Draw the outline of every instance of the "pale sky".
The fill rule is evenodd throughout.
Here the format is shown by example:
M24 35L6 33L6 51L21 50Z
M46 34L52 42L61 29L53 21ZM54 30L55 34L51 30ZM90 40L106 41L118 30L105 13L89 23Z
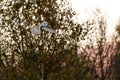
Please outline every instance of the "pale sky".
M84 21L87 17L88 19L89 13L90 15L90 10L95 9L95 7L97 7L101 9L103 13L104 12L107 16L106 15L107 18L108 26L110 27L107 27L107 33L108 31L107 36L112 36L113 33L115 29L116 20L117 21L120 15L120 8L119 10L120 6L120 0L67 0L72 3L73 8L79 13L79 16L77 17L79 21Z

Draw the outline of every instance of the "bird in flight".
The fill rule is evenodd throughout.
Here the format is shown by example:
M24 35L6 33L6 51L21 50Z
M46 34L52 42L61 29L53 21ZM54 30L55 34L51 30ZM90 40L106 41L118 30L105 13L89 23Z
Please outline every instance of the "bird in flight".
M57 34L57 33L54 29L50 28L49 27L48 22L44 21L45 22L40 23L39 27L42 29L44 29L46 31ZM33 34L39 34L39 30L36 28L32 28L31 31Z
M40 34L40 31L35 27L34 26L31 30L32 33L38 35L36 34Z

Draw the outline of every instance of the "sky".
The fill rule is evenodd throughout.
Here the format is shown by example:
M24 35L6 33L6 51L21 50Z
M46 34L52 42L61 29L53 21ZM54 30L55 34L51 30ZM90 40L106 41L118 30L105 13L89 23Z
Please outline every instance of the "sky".
M77 20L80 21L80 22L86 20L89 16L90 18L89 14L90 16L90 10L95 9L95 7L96 7L102 10L102 13L103 11L106 15L107 23L108 24L107 27L107 36L112 36L112 35L114 32L115 31L115 27L116 23L120 16L120 12L119 8L120 8L119 2L120 2L119 0L68 0L71 4L72 2L72 6L79 15L77 16Z

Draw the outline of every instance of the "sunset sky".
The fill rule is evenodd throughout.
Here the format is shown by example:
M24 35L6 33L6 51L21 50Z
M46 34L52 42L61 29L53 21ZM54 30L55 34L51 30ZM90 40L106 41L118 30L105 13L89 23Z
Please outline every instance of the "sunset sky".
M104 11L104 14L106 14L107 21L108 25L107 30L107 36L112 36L113 32L114 32L116 23L120 15L120 8L119 10L120 6L119 3L120 1L118 0L68 0L71 4L72 2L72 7L75 9L78 14L79 14L77 18L78 18L78 22L79 20L80 22L85 20L89 17L90 13L91 10L96 8L100 8L103 13Z

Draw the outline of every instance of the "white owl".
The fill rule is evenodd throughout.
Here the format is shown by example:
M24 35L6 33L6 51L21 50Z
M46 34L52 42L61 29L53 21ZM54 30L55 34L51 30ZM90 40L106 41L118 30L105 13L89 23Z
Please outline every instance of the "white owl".
M49 27L48 22L44 21L45 22L40 23L39 27L42 29L43 29L52 33L53 33L57 34L58 33L54 30L48 27L48 25ZM36 28L32 28L31 31L33 34L39 34L39 30Z

